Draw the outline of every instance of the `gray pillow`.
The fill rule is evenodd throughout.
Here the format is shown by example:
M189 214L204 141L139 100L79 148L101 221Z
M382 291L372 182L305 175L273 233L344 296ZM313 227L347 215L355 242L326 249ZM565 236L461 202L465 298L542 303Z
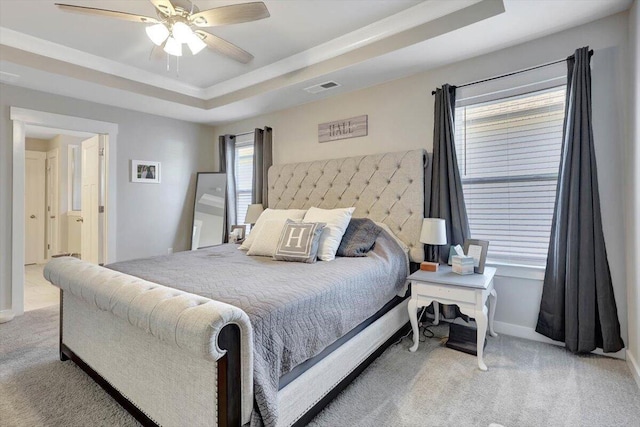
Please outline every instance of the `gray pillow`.
M296 222L291 220L287 220L281 234L273 259L281 261L288 261L310 263L314 263L317 258L320 237L326 224L324 223Z
M346 257L364 257L372 249L375 242L382 229L371 220L367 218L352 218L346 230L336 254L336 255Z

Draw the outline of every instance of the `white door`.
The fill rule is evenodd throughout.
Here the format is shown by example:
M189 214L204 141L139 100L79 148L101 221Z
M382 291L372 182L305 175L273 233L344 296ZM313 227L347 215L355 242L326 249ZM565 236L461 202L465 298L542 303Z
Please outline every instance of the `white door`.
M99 224L98 220L99 202L99 137L95 136L82 142L82 166L81 170L82 180L81 207L82 224L81 241L81 259L93 263L98 264L99 260Z
M25 151L25 264L43 263L45 260L45 167L46 153L42 152Z
M60 254L59 243L59 225L60 227L59 217L59 149L55 149L47 152L46 189L47 211L47 258Z

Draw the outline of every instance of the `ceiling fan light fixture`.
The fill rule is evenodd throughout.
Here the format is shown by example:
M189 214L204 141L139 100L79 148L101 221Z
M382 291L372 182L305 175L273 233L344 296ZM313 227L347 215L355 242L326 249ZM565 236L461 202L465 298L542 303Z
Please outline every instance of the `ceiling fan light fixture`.
M151 41L156 45L159 46L168 38L170 33L167 27L164 24L161 23L146 27L146 32Z
M187 42L187 44L193 55L195 55L205 48L207 46L206 44L198 34L194 33L192 33L192 35Z
M176 56L182 56L182 44L176 40L173 36L172 36L167 39L164 49L165 52L171 55Z
M172 29L172 36L180 43L188 43L192 35L194 35L193 30L189 26L182 22L174 22Z

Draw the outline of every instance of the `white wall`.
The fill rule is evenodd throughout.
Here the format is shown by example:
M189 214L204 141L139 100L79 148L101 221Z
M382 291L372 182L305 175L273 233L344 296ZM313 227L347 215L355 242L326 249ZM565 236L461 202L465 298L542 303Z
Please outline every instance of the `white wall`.
M628 319L629 327L627 356L632 369L635 373L636 379L640 387L640 268L638 261L640 250L640 27L640 3L636 0L630 12L629 19L629 59L630 71L629 110L629 136L626 154L626 183L625 212L628 214L626 218L626 229L628 236L626 248L627 254Z
M49 151L50 147L50 141L45 139L31 138L25 138L25 150L30 151L34 151L45 152Z
M213 127L165 118L7 85L0 84L0 311L11 308L11 231L12 193L12 124L9 111L12 106L115 123L119 125L117 158L111 160L117 162L117 188L113 189L117 203L117 259L122 260L164 254L172 247L175 251L188 249L189 244L195 182L195 173L199 171L213 171L215 150ZM130 159L160 161L162 165L162 184L139 184L130 182Z
M217 134L238 133L266 125L274 128L274 163L284 163L422 148L431 151L433 128L433 98L430 91L444 83L461 84L561 59L572 54L576 48L588 45L596 51L592 60L593 80L594 130L605 237L623 337L626 343L627 325L625 246L622 201L625 112L625 88L624 79L626 62L624 51L627 38L627 13L622 13L607 18L517 46L391 82L282 111L216 127ZM532 335L536 323L543 281L499 276L495 282L499 297L496 319L515 330ZM317 140L317 125L324 122L360 115L369 114L369 136L320 144Z

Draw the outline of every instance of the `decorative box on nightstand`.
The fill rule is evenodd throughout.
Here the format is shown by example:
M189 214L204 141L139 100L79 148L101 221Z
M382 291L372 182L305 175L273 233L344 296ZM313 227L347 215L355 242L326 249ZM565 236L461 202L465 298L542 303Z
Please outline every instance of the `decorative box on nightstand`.
M452 257L452 270L453 272L461 275L474 274L474 258L467 256L461 256L457 255Z

